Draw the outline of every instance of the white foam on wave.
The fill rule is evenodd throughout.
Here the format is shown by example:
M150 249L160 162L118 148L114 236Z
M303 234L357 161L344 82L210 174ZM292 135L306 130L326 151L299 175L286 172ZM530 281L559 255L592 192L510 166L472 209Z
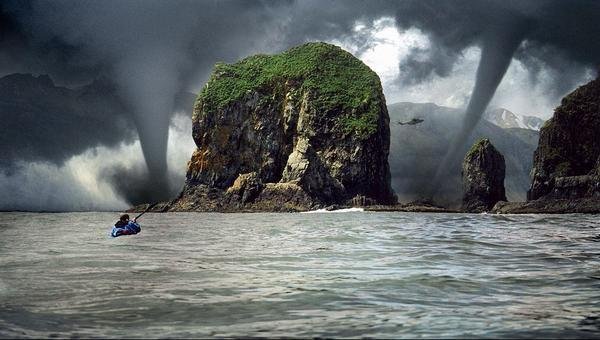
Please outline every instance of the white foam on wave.
M320 209L311 211L301 212L302 213L338 213L357 212L364 212L364 210L363 208L353 207L354 208L350 208L333 210Z

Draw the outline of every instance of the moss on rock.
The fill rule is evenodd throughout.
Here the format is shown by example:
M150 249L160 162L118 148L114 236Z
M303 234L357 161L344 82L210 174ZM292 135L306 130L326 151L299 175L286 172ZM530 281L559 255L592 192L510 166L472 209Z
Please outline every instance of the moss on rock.
M215 109L219 109L239 100L250 92L272 91L278 89L283 92L285 82L291 80L301 82L301 92L310 91L314 96L313 104L318 111L325 112L337 111L342 113L339 117L339 122L344 130L349 133L353 132L365 138L377 131L378 118L382 99L379 95L381 91L381 84L378 75L361 61L339 47L327 43L315 42L297 46L277 55L255 55L232 64L217 63L210 79L199 95L197 104Z
M363 196L378 204L393 204L396 200L390 185L390 174L388 160L390 138L388 112L378 76L358 59L338 47L323 43L308 43L273 56L259 55L246 58L234 64L218 64L208 83L198 96L192 118L192 134L198 148L189 164L183 193L172 204L172 210L223 211L293 211L300 211L337 204L348 204L357 196Z

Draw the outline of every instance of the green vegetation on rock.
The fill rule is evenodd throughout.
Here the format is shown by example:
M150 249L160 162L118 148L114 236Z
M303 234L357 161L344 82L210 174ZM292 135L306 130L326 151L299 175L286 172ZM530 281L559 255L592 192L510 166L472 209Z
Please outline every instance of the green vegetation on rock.
M470 158L474 156L475 154L480 152L486 145L490 143L488 138L481 138L475 143L474 143L466 155L466 158Z
M355 132L364 139L376 131L381 103L381 83L376 73L354 56L334 45L323 43L306 43L276 55L257 55L246 58L234 64L217 63L208 83L201 92L198 99L206 106L216 109L220 109L242 98L251 91L263 92L282 91L286 81L291 80L301 82L301 90L310 92L314 107L321 112L340 111L340 121L345 132Z

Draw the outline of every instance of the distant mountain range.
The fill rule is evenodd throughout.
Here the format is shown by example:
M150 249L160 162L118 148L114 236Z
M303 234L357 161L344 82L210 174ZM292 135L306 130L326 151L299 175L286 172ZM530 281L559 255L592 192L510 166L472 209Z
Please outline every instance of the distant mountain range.
M392 185L401 202L405 202L424 198L424 190L430 184L439 165L446 152L454 134L461 127L463 114L462 110L439 106L431 103L421 104L404 102L389 105L391 140L389 161L392 175ZM477 127L467 144L461 146L464 155L474 142L481 138L489 138L493 145L504 155L506 162L506 176L505 183L507 198L512 201L525 200L530 181L529 174L532 164L533 153L537 145L539 132L533 129L519 128L507 123L507 128L503 128L486 120L482 120ZM455 206L460 204L462 193L461 164L458 163L446 170L447 175L440 187L436 199L437 203ZM504 117L510 117L507 113Z
M502 128L516 128L529 129L539 131L545 120L534 116L527 116L512 112L506 109L502 108L492 108L487 110L484 116L486 120Z

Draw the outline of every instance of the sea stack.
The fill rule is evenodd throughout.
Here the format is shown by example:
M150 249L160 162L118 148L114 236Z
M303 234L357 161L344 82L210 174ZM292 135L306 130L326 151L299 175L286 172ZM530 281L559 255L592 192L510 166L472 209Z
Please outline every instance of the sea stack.
M528 193L528 200L551 199L574 199L600 197L600 79L596 79L587 84L580 87L562 99L560 106L556 108L553 117L545 123L540 132L540 137L538 147L534 154L531 188Z
M388 113L379 77L370 68L349 53L336 46L324 43L308 43L275 55L258 55L249 57L233 64L217 64L207 84L198 96L193 113L193 137L197 146L188 165L185 187L179 197L170 204L169 211L303 211L338 204L350 205L357 201L378 204L394 204L396 199L391 188L388 158L390 138Z
M491 210L498 201L506 201L504 184L505 174L505 159L487 139L482 139L475 143L465 157L462 168L463 188L463 200L462 209L467 212L482 212Z

